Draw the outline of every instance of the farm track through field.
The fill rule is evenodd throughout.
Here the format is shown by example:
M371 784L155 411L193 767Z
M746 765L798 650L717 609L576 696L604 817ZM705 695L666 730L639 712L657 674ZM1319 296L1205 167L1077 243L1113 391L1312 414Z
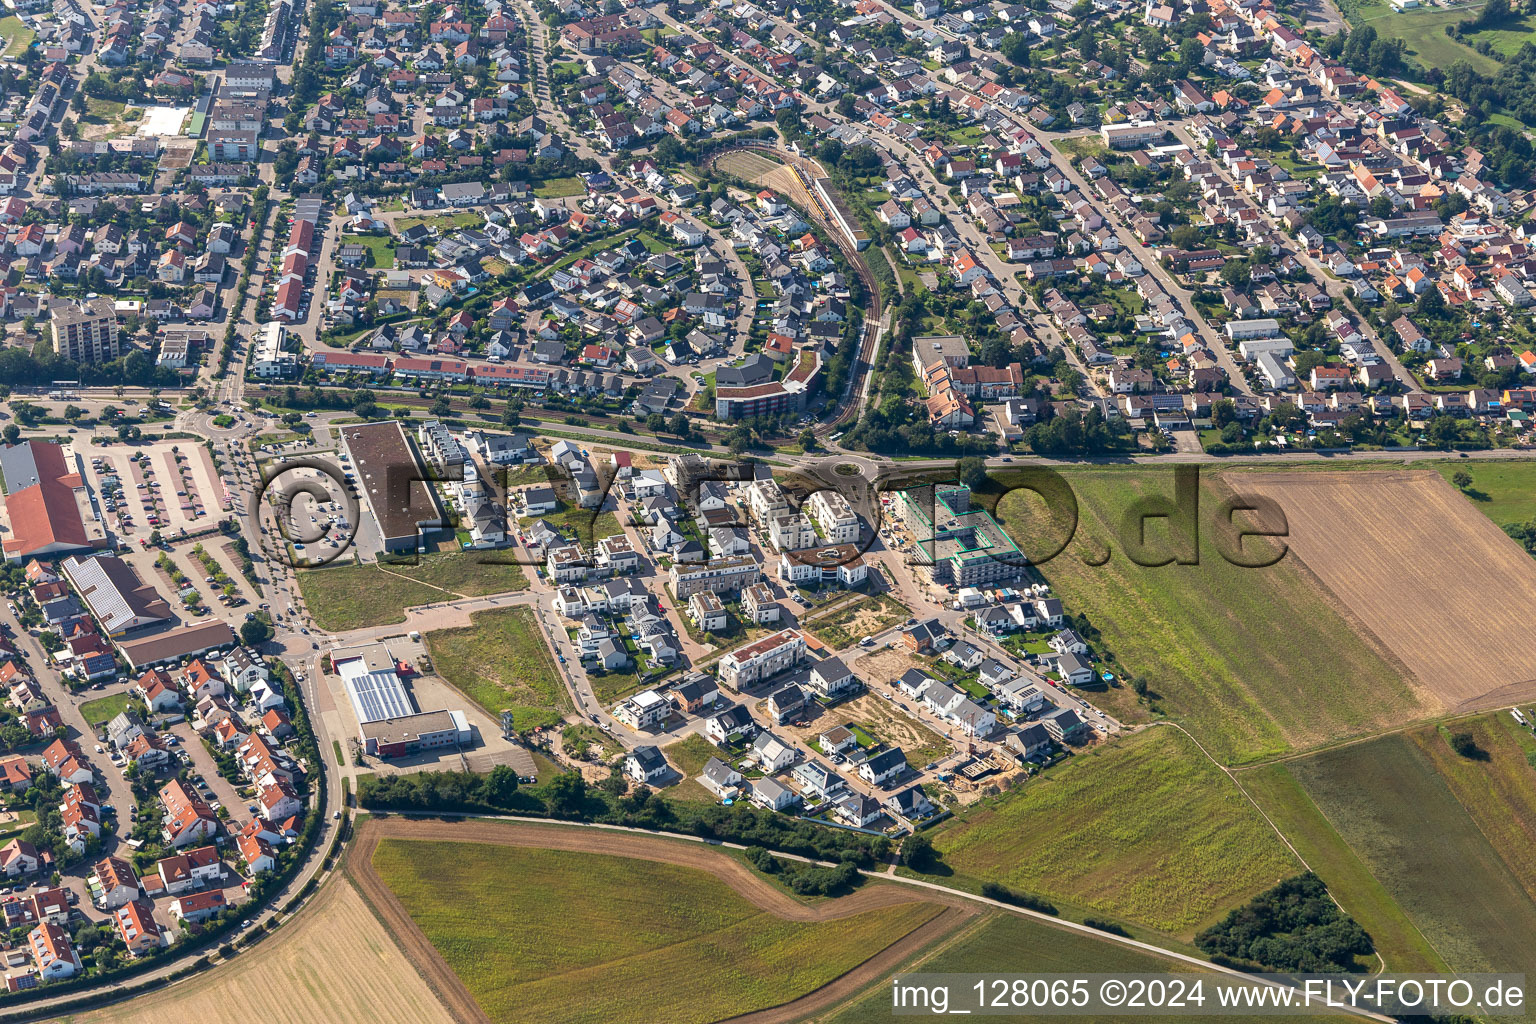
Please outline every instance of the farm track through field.
M782 919L807 923L834 921L868 911L914 903L935 903L946 907L939 915L832 982L789 1003L729 1019L737 1024L787 1024L840 1002L893 971L901 963L981 911L973 902L939 892L906 890L894 885L869 885L838 899L810 907L798 902L730 856L706 846L666 838L600 830L516 822L416 820L374 817L360 823L347 854L347 873L439 997L462 1024L493 1024L489 1017L406 911L403 905L371 865L379 841L386 838L478 843L605 855L655 861L706 872L732 888L754 906Z

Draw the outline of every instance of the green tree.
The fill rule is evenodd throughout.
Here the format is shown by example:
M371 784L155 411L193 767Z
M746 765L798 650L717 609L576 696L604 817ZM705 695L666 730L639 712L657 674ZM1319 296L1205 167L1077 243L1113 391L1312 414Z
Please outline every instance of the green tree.
M976 488L987 480L987 468L985 460L978 456L967 456L957 461L957 475L959 480L968 487Z
M1458 469L1453 473L1452 480L1453 484L1459 489L1464 491L1471 486L1473 482L1473 478L1469 472L1463 469Z
M246 647L258 647L272 638L274 634L273 627L269 622L256 618L244 622L240 628L241 641Z
M519 783L516 773L509 765L496 765L486 778L485 790L488 801L497 806L508 806L517 791Z

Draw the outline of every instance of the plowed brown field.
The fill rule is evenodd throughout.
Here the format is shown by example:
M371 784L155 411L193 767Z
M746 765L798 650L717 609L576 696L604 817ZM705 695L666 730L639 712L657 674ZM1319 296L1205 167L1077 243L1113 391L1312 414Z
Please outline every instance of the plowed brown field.
M1246 473L1229 478L1238 492L1264 495L1278 502L1288 518L1290 551L1333 593L1346 612L1371 633L1407 668L1422 692L1452 711L1497 706L1536 696L1536 658L1530 646L1530 610L1536 603L1536 561L1434 472Z

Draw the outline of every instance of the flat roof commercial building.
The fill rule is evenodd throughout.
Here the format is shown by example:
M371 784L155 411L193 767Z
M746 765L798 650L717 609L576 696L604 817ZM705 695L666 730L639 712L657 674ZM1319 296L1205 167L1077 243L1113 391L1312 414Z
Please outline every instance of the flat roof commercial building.
M416 711L397 672L393 657L382 644L373 644L363 648L337 652L333 656L333 663L345 686L359 725L416 715Z
M209 622L161 633L139 640L119 644L120 651L135 671L178 662L183 658L199 656L215 649L233 647L236 643L236 637L229 625L223 622Z
M458 710L443 710L374 721L361 726L360 733L365 753L383 758L403 756L423 750L460 745L467 745L473 742L473 732L464 713Z
M391 422L342 427L342 436L355 466L371 513L378 525L382 550L389 552L409 552L417 550L422 533L442 530L443 516L428 481L430 476L399 423Z

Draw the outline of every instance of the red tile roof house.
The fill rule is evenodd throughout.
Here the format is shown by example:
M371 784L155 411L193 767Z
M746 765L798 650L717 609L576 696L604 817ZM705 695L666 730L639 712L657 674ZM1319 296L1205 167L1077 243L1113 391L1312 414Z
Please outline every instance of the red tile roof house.
M168 910L171 916L185 925L203 921L222 911L227 904L222 891L214 890L209 892L196 893L181 897L171 903Z
M212 837L218 830L218 820L205 801L189 790L178 780L173 780L160 790L160 798L165 810L164 824L162 831L165 841L179 849L198 841Z
M155 864L163 892L168 895L175 895L197 888L218 883L223 877L224 869L217 847L205 846L162 859Z

